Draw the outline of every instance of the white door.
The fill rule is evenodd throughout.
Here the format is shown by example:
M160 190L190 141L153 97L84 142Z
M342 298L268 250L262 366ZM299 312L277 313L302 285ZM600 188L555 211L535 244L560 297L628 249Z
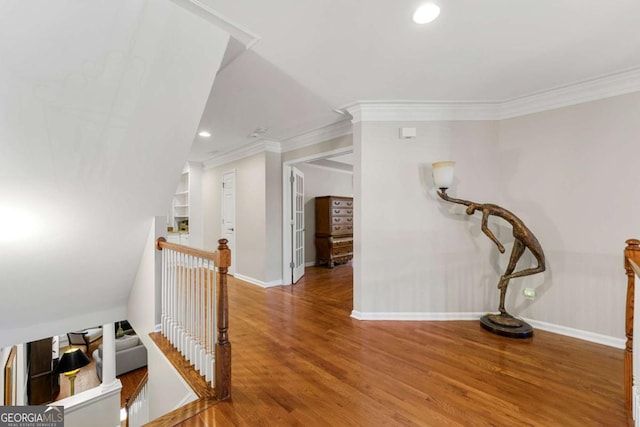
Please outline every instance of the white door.
M235 224L236 218L235 170L223 173L222 178L222 195L221 199L222 213L222 225L221 236L228 240L228 246L231 251L231 265L228 271L231 275L235 274L235 262L236 258L235 249L235 244L236 228Z
M292 273L292 283L295 284L304 274L305 265L304 246L305 240L304 217L304 177L303 173L294 167L291 167L291 204L292 219L291 217L292 237L292 259L291 263Z

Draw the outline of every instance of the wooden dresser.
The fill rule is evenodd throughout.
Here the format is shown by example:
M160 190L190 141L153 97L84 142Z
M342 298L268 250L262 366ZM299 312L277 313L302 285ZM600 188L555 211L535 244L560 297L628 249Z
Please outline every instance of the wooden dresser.
M315 227L316 265L327 264L329 268L333 268L336 263L345 263L353 258L353 198L349 197L333 196L315 197Z

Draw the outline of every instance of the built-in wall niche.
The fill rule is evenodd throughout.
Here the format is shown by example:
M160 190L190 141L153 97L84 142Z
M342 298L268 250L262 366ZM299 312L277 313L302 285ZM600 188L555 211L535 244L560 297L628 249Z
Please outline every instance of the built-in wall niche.
M167 220L167 234L166 238L170 242L199 248L203 247L202 182L202 165L191 163L187 163L181 173L176 190L172 197L169 214Z
M169 226L174 232L188 232L190 200L190 175L188 165L183 171L181 175L177 190L173 197L172 204L172 220Z

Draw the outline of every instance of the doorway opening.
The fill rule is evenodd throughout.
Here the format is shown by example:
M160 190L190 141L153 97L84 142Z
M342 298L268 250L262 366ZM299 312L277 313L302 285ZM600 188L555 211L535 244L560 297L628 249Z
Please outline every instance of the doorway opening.
M353 171L352 146L338 149L284 162L283 169L283 285L295 284L299 278L304 275L304 268L316 264L315 235L315 216L314 207L315 198L329 195L347 197L353 197ZM299 209L302 202L302 210Z

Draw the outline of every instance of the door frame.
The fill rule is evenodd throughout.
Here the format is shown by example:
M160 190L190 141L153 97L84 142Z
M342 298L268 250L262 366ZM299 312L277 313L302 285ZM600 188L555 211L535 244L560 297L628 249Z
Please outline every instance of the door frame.
M282 165L282 183L283 187L282 198L283 207L282 226L283 235L282 242L282 285L291 285L291 270L290 266L292 249L291 244L292 235L290 226L292 193L289 180L290 172L290 167L298 164L332 157L353 152L353 145L336 149L285 161ZM316 233L312 229L306 232Z
M224 188L222 188L224 181L224 177L226 174L233 173L234 178L233 182L234 186L233 191L234 215L233 222L234 224L233 241L231 246L233 250L231 252L231 264L228 270L228 275L235 275L237 259L237 214L237 174L236 167L222 172L220 176L221 179L220 184L220 217L222 220L220 224L221 235L224 236Z

